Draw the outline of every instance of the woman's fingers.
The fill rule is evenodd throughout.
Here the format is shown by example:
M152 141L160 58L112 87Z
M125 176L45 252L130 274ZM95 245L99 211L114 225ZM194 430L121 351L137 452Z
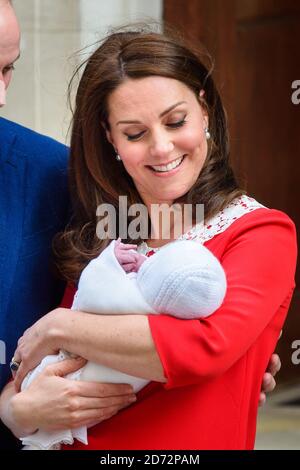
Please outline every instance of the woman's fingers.
M110 418L118 413L119 409L115 407L105 409L101 410L87 410L80 412L74 417L70 426L72 429L84 426L90 427L92 423L94 425L99 423Z
M42 373L35 379L29 387L26 393L32 395L35 402L39 414L40 408L43 410L38 427L47 430L56 430L66 428L74 428L92 423L98 423L114 415L119 411L133 403L136 399L132 387L128 384L110 384L94 382L88 382L73 380L64 377L69 374L76 371L84 366L87 360L79 357L64 360L46 367ZM47 405L48 401L51 402L51 411ZM38 401L33 397L38 394ZM45 393L40 393L41 387Z
M47 366L43 372L48 375L53 375L57 376L64 377L69 374L78 370L83 367L86 363L87 362L84 358L78 356L78 357L74 358L66 359L57 363Z
M16 392L19 392L21 388L21 385L27 373L28 369L26 366L26 362L22 361L21 361L20 365L15 375L14 376L14 383Z
M71 402L71 407L74 412L81 410L87 410L91 409L96 410L111 408L119 409L128 406L136 401L135 395L122 395L124 396L114 397L99 398L89 397L75 397Z
M278 371L280 370L281 366L281 362L279 357L277 354L273 354L270 359L267 369L263 377L263 379L260 396L259 399L259 406L263 405L266 401L266 393L272 392L275 388L276 386L276 382L274 378Z
M69 408L70 416L66 419L67 427L74 428L82 426L89 426L94 425L111 417L130 405L137 399L132 395L125 395L118 397L94 398L78 397L76 396L69 401Z
M110 384L94 382L90 382L76 381L74 384L75 391L78 396L93 397L99 398L112 397L131 395L133 394L133 389L131 385L127 384Z
M273 391L276 385L276 382L274 378L271 373L265 373L263 379L263 392L268 393Z
M117 409L116 409L113 407L112 407L110 412L107 413L107 417L104 419L108 419L117 414L118 412L119 411L129 406L128 404L127 404L123 406ZM88 428L92 427L100 423L99 419L95 420L93 420L87 423L83 423L81 424L82 426L84 425Z
M259 402L259 406L260 406L264 405L266 401L266 397L265 393L261 392L260 393Z
M280 369L281 367L281 363L280 358L277 354L273 354L271 357L271 358L268 365L268 371L271 375L275 376Z
M79 397L80 402L79 407L89 407L89 408L105 406L122 406L126 404L134 402L136 398L133 392L132 386L128 384L109 384L94 382L74 381L70 379L69 383L74 395ZM69 374L76 371L85 365L87 361L84 358L79 357L75 358L67 359L58 363L47 366L44 371L44 374L64 377Z
M74 358L66 359L57 363L48 366L43 370L42 374L49 375L49 376L53 375L63 377L82 368L87 362L84 358L78 357ZM22 382L25 377L23 369L23 363L21 362L20 366L14 380L15 380L15 388L17 392L20 390ZM27 368L24 369L27 370Z
M259 400L259 406L261 406L265 404L266 400L266 393L272 392L276 386L276 382L272 374L267 372L266 372L263 377L262 389L260 393Z

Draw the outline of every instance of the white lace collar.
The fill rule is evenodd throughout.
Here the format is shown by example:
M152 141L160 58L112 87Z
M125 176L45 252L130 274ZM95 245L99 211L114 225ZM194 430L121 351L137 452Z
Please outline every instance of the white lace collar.
M233 201L226 207L212 218L204 224L202 223L196 225L190 230L179 237L178 240L182 239L191 240L196 240L203 244L217 235L223 232L236 220L248 213L260 208L266 208L254 199L246 195L243 195ZM138 247L138 252L146 255L147 254L158 251L161 248L153 248L148 246L146 242L142 242Z

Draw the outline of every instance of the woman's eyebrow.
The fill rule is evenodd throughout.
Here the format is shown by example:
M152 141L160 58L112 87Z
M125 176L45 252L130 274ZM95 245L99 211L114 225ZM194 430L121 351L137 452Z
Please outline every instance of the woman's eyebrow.
M171 111L176 107L184 103L186 103L186 101L181 101L171 106L164 111L159 115L160 119L162 117ZM116 125L123 124L140 124L141 122L137 120L121 120L123 121L118 121Z

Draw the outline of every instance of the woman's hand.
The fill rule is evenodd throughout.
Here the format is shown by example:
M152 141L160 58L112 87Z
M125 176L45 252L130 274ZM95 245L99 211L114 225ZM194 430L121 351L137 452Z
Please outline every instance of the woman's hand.
M57 353L60 348L56 341L58 337L56 327L61 322L66 321L66 315L70 315L70 310L61 308L57 308L44 316L24 332L23 336L18 341L18 345L14 355L14 360L20 364L19 368L14 377L16 391L19 391L23 380L28 372L38 365L45 356Z
M276 385L275 379L274 378L277 372L280 370L281 366L281 362L279 357L277 354L273 354L270 359L267 370L264 375L263 378L259 400L259 406L262 406L266 401L266 393L273 391Z
M47 431L51 431L69 428L70 429L82 426L90 426L110 418L123 408L134 402L136 398L130 385L126 384L104 384L93 382L72 381L62 377L79 369L85 364L86 360L79 359L69 359L47 367L32 383L27 389L14 395L10 401L10 419L2 418L4 422L14 433L17 428L20 437L20 430L24 431L24 435L33 434L38 428Z

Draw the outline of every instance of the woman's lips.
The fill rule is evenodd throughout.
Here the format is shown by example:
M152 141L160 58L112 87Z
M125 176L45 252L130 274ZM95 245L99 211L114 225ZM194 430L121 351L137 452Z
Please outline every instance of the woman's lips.
M170 170L166 171L161 171L155 170L149 165L147 165L147 167L152 173L153 174L159 177L171 176L172 175L179 171L187 155L185 153L182 157L182 160L180 164L174 168ZM172 160L175 161L177 160ZM163 164L162 166L164 166Z

